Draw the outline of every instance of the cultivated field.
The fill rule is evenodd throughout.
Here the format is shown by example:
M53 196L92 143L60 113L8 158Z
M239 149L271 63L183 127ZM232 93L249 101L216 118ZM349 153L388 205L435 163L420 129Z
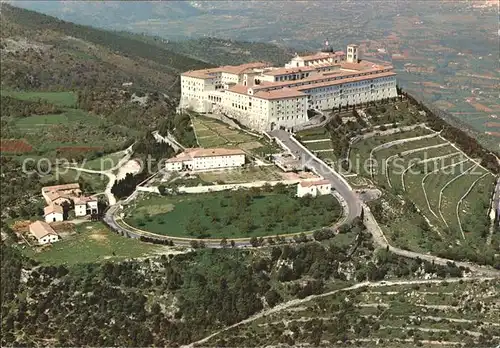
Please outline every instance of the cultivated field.
M311 129L298 134L300 141L318 156L328 162L337 162L340 154L348 158L350 167L345 174L354 174L347 179L358 188L376 186L384 191L381 199L368 203L390 241L401 248L423 252L433 252L445 257L474 260L491 264L500 242L500 236L490 233L491 220L488 215L489 204L494 186L495 177L452 143L426 126L426 116L414 105L402 100L387 104L380 103L352 113L351 120L344 122L336 114L326 128Z
M2 119L7 122L2 128L2 152L17 154L28 154L49 157L59 157L79 159L90 153L111 152L121 148L123 143L135 132L124 127L111 124L105 120L76 108L76 95L72 92L15 92L2 90L1 93L18 99L35 101L41 99L58 106L63 112L58 114L34 115L23 117L13 117L9 115L2 115ZM23 141L26 145L15 144L15 142Z
M246 183L256 181L272 181L283 180L282 172L276 166L257 166L253 167L240 168L228 170L212 171L199 173L198 176L204 181L210 183Z
M194 127L197 139L201 147L209 148L211 147L240 148L245 151L261 156L278 151L280 150L271 144L265 139L259 138L230 127L228 125L216 120L201 116L192 117L192 122Z
M397 244L407 248L419 249L430 244L426 243L435 239L453 243L464 243L479 247L485 245L489 223L487 212L495 178L488 171L467 157L464 153L444 139L426 129L414 129L416 130L385 136L378 136L367 139L353 145L350 154L351 163L355 164L353 171L373 181L380 187L392 193L403 197L414 204L418 211L416 214L422 214L427 222L415 217L418 221L418 227L414 229L410 226L406 227L404 221L408 221L413 214L402 211L403 221L396 217L386 222L390 238ZM430 238L427 242L420 241L423 238ZM400 228L404 228L406 233L400 233ZM422 235L421 227L426 230Z
M68 91L66 92L35 92L19 91L1 90L1 95L8 96L18 99L23 100L35 101L38 100L45 100L51 103L59 106L72 108L76 106L77 99L77 95L73 92Z

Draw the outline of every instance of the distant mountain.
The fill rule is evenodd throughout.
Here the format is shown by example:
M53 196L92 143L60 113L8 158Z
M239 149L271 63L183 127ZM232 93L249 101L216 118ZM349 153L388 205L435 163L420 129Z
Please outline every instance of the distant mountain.
M133 34L128 32L124 32L120 34L137 39L142 40L150 44L154 44L174 52L216 65L233 65L246 63L256 61L264 61L269 62L277 66L282 66L293 57L295 50L285 46L279 46L267 43L229 40L216 38L203 38L178 41L173 41L151 36L139 34Z
M194 7L188 2L181 1L163 2L129 1L57 1L10 1L13 5L54 16L69 22L108 29L119 30L134 30L136 25L143 23L154 23L160 21L176 20L182 18L199 15L204 12Z
M165 48L130 36L125 36L118 33L75 24L35 12L10 6L4 3L1 7L1 28L2 88L39 89L45 90L86 88L94 86L119 86L127 82L133 82L135 86L150 89L166 91L175 84L179 73L186 70L214 66L205 62L176 53Z

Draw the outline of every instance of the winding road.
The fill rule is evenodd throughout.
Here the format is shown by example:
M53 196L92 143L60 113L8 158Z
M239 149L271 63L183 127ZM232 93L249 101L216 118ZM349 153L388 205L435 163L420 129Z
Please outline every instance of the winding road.
M346 180L338 173L330 167L306 148L289 133L283 130L276 130L268 133L272 137L279 139L282 144L287 148L290 153L299 158L303 166L312 169L316 174L320 175L331 183L332 187L342 196L347 206L346 218L343 224L350 223L361 214L361 202Z
M451 263L468 268L472 271L489 276L500 277L500 270L467 262L460 262L431 255L400 249L390 245L382 230L373 216L368 206L364 204L345 179L338 173L306 148L289 133L283 130L276 130L269 133L271 137L278 139L283 146L301 161L303 166L309 168L329 181L338 195L342 197L345 211L344 217L334 228L350 223L363 212L365 226L372 236L376 246L387 249L396 254L405 257L424 260L444 265ZM133 238L145 236L172 240L178 246L189 246L192 241L203 241L208 248L220 248L221 239L210 239L204 240L185 238L177 238L166 236L161 237L157 235L128 226L121 218L116 216L120 209L122 204L131 200L136 196L137 191L124 201L111 204L103 219L106 224L120 234ZM249 238L234 239L235 246L246 247L251 246ZM292 239L295 234L283 235L286 240ZM104 172L96 172L102 174Z
M94 170L81 167L73 166L68 166L65 168L72 169L77 171L84 172L94 174L104 175L108 178L108 182L105 189L104 193L108 200L109 205L112 206L116 205L117 202L115 196L110 192L116 180L116 176L113 172L118 169L122 167L125 163L129 161L133 153L132 149L134 144L133 144L124 150L119 152L125 154L118 162L118 163L111 168L107 170Z

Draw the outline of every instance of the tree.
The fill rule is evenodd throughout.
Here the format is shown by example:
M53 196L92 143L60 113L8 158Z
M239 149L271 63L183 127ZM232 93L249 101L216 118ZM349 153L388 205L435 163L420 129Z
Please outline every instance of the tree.
M265 294L265 298L267 303L270 307L273 307L278 303L282 301L282 297L280 295L276 290L272 289Z
M220 246L223 248L226 248L228 244L227 239L224 237L223 237L220 242Z
M160 194L161 195L165 195L166 191L166 189L165 185L161 184L158 186L158 190Z
M255 247L259 246L259 239L258 241L257 237L254 236L250 238L250 244L253 246L251 247Z

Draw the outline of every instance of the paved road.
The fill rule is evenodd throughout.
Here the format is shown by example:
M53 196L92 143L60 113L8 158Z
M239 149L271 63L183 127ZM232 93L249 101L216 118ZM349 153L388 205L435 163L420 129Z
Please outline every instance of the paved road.
M185 238L174 237L165 235L166 236L161 236L126 225L122 219L118 216L121 204L129 201L135 199L135 195L139 192L136 191L124 201L117 202L115 205L110 206L103 216L103 221L111 228L118 233L128 237L137 239L143 236L158 239L167 239L173 241L175 246L191 247L191 242L196 241L198 242L203 241L208 248L221 248L221 239L207 239ZM232 240L235 242L235 247L251 247L250 238L234 238L226 240L230 246L229 241ZM299 233L291 233L293 234L279 235L289 241L293 240L294 236L301 234ZM345 223L345 219L343 219L332 227L336 229ZM308 236L312 235L312 231L304 234Z
M360 215L362 210L364 210L364 222L367 229L371 234L376 245L383 248L389 248L390 251L398 255L414 259L418 258L439 264L446 265L449 261L459 266L467 267L473 271L482 273L491 276L500 277L500 271L489 267L485 267L467 262L462 262L446 259L431 255L414 252L397 248L389 244L382 230L366 205L362 203L358 196L353 191L349 184L340 175L314 156L301 144L293 138L288 132L281 130L277 130L270 133L270 135L278 138L293 154L301 157L301 161L307 166L314 169L317 173L321 175L332 183L332 187L336 189L346 202L348 207L347 217L345 222L350 222L356 217Z
M75 166L77 167L67 167L70 169L75 169L73 170L94 174L99 174L104 175L108 178L108 182L106 187L104 193L107 197L109 205L114 205L117 203L116 199L112 193L111 190L116 180L116 176L113 172L118 169L122 167L126 162L130 160L131 156L133 153L133 146L135 143L131 145L126 149L117 153L123 153L124 157L121 158L116 165L111 168L107 170L94 170L88 169L81 167Z
M268 133L273 137L278 138L289 150L294 156L300 156L300 160L303 165L310 168L330 182L332 186L344 199L347 205L347 217L345 222L348 223L361 214L361 202L356 194L342 176L333 170L322 161L318 161L317 157L313 156L305 147L293 138L291 134L283 130L276 130Z
M312 169L331 182L332 186L343 199L345 204L345 218L334 227L337 228L344 224L352 222L356 217L360 216L362 210L364 210L364 222L367 229L372 235L375 244L383 248L389 248L390 251L398 255L414 259L418 258L424 260L441 264L454 263L458 266L462 266L467 267L473 271L482 273L486 275L500 277L500 271L489 267L485 267L467 262L460 262L431 255L414 252L397 248L389 244L382 230L366 205L362 203L357 195L343 177L323 162L313 155L301 144L287 132L282 130L277 130L269 133L271 136L277 138L295 155L300 157L303 164ZM103 220L113 229L126 236L133 238L138 238L142 235L159 238L153 234L132 228L125 228L118 224L116 215L119 209L120 201L117 204L110 207L106 212ZM164 236L179 246L189 246L193 239L185 238L177 238ZM213 248L220 248L220 239L210 239L204 240L206 247ZM244 247L251 246L248 238L234 239L236 246ZM129 201L135 198L136 191L125 201ZM284 235L285 239L289 240L293 239L293 234L291 235Z

